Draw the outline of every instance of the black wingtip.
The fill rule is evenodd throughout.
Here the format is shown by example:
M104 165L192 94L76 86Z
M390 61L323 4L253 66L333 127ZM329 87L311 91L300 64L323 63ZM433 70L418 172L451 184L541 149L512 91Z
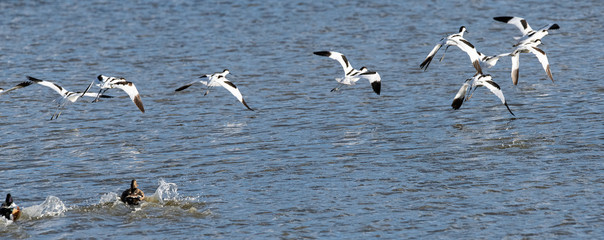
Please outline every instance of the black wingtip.
M560 26L557 24L553 24L548 30L556 29L560 29Z
M452 108L456 110L460 109L460 108L462 105L464 101L464 98L466 97L460 97L462 98L458 98L454 99L451 105Z
M433 56L426 58L420 65L420 69L424 69L424 71L427 71L427 69L431 62L433 58Z
M553 76L550 69L549 65L547 65L546 70L545 70L548 76L552 81L553 83L554 81Z
M145 113L145 111L142 101L140 97L140 95L136 95L133 100L133 101L138 108L142 113Z
M516 115L511 111L511 110L508 105L506 101L504 104L510 113L514 116Z
M184 86L183 86L176 89L175 91L181 91L191 86L193 84L189 84Z
M254 111L253 109L248 106L244 99L242 99L242 102L245 107L249 110Z
M29 79L28 80L35 82L39 82L44 81L30 76L25 76Z
M506 23L514 17L511 16L501 16L497 17L492 18L497 21L504 22Z
M381 82L377 81L376 82L372 82L371 85L374 91L377 95L380 95L381 87Z
M312 52L316 55L329 57L332 54L328 51L315 51L317 52Z
M31 81L25 81L20 83L16 86L21 88L23 87L26 87L34 83Z

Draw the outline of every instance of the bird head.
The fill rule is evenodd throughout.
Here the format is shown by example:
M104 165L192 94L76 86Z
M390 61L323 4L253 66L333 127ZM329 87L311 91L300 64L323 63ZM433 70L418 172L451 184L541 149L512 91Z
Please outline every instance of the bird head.
M468 29L464 26L461 26L459 30L460 31L458 32L463 34L465 32L466 33L470 33L466 30Z

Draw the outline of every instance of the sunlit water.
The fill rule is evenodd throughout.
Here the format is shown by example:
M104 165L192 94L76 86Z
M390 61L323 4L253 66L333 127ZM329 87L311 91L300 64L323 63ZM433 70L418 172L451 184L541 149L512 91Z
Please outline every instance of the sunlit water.
M385 1L262 1L207 1L107 2L69 1L33 2L1 2L0 86L6 89L22 81L28 75L56 82L71 91L81 91L98 75L123 76L137 85L147 112L142 114L122 91L115 89L106 92L116 97L91 104L89 98L67 107L58 120L48 121L55 110L52 101L59 95L38 84L1 96L0 125L1 197L10 192L24 213L20 222L0 222L0 238L172 238L303 238L362 239L380 237L401 239L520 238L591 238L604 236L603 98L602 5L601 1L532 1L493 3L489 1L425 2ZM418 66L439 39L465 25L470 32L465 37L486 55L510 51L519 32L514 26L494 21L493 16L512 15L525 17L534 29L553 22L562 26L543 39L555 81L549 80L534 55L522 54L519 85L511 85L509 59L501 59L497 66L485 70L501 86L515 117L486 89L480 89L457 112L450 108L451 100L465 79L474 75L466 54L453 47L442 62L434 61L425 73ZM375 95L366 81L330 93L342 71L336 61L311 54L322 49L343 52L356 68L364 65L382 75L382 96ZM231 77L255 112L249 111L224 89L214 88L207 97L201 84L176 93L175 88L224 68L231 69ZM136 212L119 202L118 196L135 177L149 200Z

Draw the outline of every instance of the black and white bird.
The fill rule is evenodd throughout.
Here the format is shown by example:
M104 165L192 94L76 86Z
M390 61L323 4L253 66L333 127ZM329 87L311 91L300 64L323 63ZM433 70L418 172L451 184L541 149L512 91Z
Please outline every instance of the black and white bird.
M435 55L442 46L446 45L445 52L439 61L442 61L449 46L457 46L469 56L472 63L474 67L478 73L482 73L482 69L480 63L480 58L478 52L474 46L470 42L463 38L464 33L468 31L465 26L461 26L458 33L453 34L441 39L427 56L424 61L420 64L420 68L426 70L433 59Z
M525 43L520 45L510 54L512 62L511 77L514 85L517 85L519 76L519 59L520 53L533 53L537 57L548 77L554 82L553 76L551 72L549 62L546 54L544 51L537 47L542 41L538 39L533 42Z
M124 78L116 77L110 77L102 75L99 75L97 78L98 83L97 84L101 89L98 96L105 93L108 89L116 88L120 89L126 92L130 98L137 107L143 114L145 112L143 104L139 93L134 83L128 81ZM97 96L93 102L97 102L98 98Z
M554 30L560 28L558 24L549 24L543 27L536 31L532 29L528 23L525 19L520 17L506 16L502 16L498 17L494 17L494 20L502 22L516 26L522 33L522 37L516 37L514 38L520 42L514 45L515 47L524 44L532 42L539 40L548 34L548 30Z
M207 86L204 96L208 94L211 87L219 86L223 87L236 97L247 109L254 111L253 109L248 106L239 90L236 85L230 81L225 77L231 72L227 69L224 69L223 72L218 72L213 74L200 76L200 78L207 78L209 81L195 81L183 86L176 89L175 91L181 91L189 87L198 82L203 84Z
M489 89L493 94L497 96L506 107L509 112L513 115L514 114L510 109L506 101L502 91L499 85L493 81L491 75L487 74L485 75L478 73L471 79L467 79L457 93L453 101L451 106L456 110L460 108L463 103L471 98L473 93L478 87L483 86Z
M496 65L498 61L501 57L507 56L511 56L511 53L507 53L490 56L488 56L480 52L478 52L480 62L482 67L485 67L490 68Z
M11 88L7 90L5 90L2 88L0 88L0 96L6 94L11 91L26 87L32 84L34 82L30 81L24 81Z
M65 89L57 84L53 82L38 79L33 77L27 76L28 79L33 83L39 84L46 87L50 88L55 91L61 95L61 97L54 101L57 103L58 107L54 114L52 115L50 120L57 119L61 114L63 110L67 105L75 102L81 97L92 97L96 98L100 97L107 98L111 98L111 96L101 95L96 93L92 93L88 92L94 82L91 82L86 89L82 92L71 92Z
M344 55L338 52L330 51L318 51L313 53L316 55L328 57L335 60L339 62L343 68L345 74L344 78L335 78L339 83L339 85L331 90L332 92L339 90L342 86L347 85L353 85L362 78L364 78L368 80L376 94L380 95L381 87L381 78L378 72L370 71L365 67L362 67L358 70L353 68L350 63Z

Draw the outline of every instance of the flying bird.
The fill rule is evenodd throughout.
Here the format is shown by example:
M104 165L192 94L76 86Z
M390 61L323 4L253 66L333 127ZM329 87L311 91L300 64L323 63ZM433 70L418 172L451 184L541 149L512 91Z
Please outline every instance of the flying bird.
M502 57L511 55L511 53L507 53L490 56L488 56L480 52L478 52L480 62L482 67L485 67L490 68L496 65L499 59Z
M114 77L110 77L102 75L97 76L98 83L97 84L101 89L96 99L92 102L97 102L100 95L108 90L113 88L117 88L122 90L126 92L130 98L137 107L143 114L145 112L141 98L139 93L134 83L128 81L124 78Z
M548 30L554 30L560 28L558 24L549 24L538 30L537 31L533 30L525 19L520 17L506 16L502 16L498 17L494 17L494 20L502 22L516 26L522 33L522 37L516 37L514 38L520 42L514 45L515 47L524 44L532 42L539 40L548 34Z
M463 103L471 98L473 93L478 87L483 86L489 89L493 94L497 96L506 107L511 114L515 116L509 107L501 89L499 85L493 81L491 75L487 74L485 75L478 73L471 79L467 79L462 86L455 96L451 106L456 110L460 108Z
M465 26L461 26L458 33L453 34L441 39L432 50L425 59L420 65L420 68L426 71L433 58L438 51L442 46L446 45L445 52L439 61L443 60L448 47L453 46L457 46L469 56L472 63L474 67L478 73L482 73L482 69L480 65L480 57L475 47L470 42L463 38L464 33L468 31Z
M254 111L253 109L248 106L239 90L236 85L230 81L225 77L231 72L227 69L224 69L223 72L218 72L213 74L200 76L200 78L207 78L209 81L195 81L183 86L176 89L175 91L181 91L189 87L198 82L203 84L207 86L204 96L208 94L211 87L221 86L228 90L232 94L249 110Z
M376 94L380 95L381 87L381 78L378 72L370 71L365 67L362 67L358 70L353 68L350 63L344 55L338 52L330 51L318 51L313 53L316 55L328 57L335 60L339 62L343 68L345 74L344 78L335 78L339 83L339 85L331 90L332 92L339 90L342 86L347 85L353 85L362 78L364 78L368 80Z
M72 92L65 89L57 84L53 82L38 79L33 77L27 76L31 84L32 83L36 83L46 87L50 88L55 91L61 95L55 102L57 103L58 107L54 114L52 115L50 120L57 119L61 114L63 110L67 105L75 102L81 97L92 97L96 98L100 97L105 98L111 98L111 96L101 95L94 93L89 93L88 90L90 89L94 82L91 82L86 89L82 92Z
M545 52L539 48L535 47L541 43L541 39L537 39L535 42L531 42L520 45L510 54L512 62L511 77L514 85L517 85L519 76L519 59L520 53L533 53L537 57L548 77L554 82L553 76L551 72L549 64L548 59Z

